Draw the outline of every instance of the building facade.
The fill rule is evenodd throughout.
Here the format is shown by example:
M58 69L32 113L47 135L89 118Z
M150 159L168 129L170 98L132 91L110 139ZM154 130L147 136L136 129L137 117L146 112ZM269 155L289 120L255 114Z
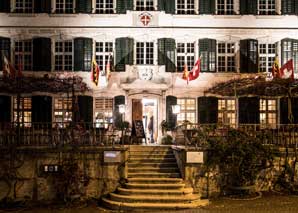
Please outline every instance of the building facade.
M68 72L81 76L91 90L78 95L78 104L85 110L81 114L81 120L88 122L113 122L120 105L125 105L125 113L121 116L130 123L134 120L143 120L145 125L152 115L154 119L155 139L160 135L159 125L164 120L173 123L180 123L186 120L196 123L222 123L236 127L240 124L256 124L274 128L281 124L287 123L287 115L284 111L286 103L282 97L224 97L206 96L205 91L218 82L270 72L276 56L282 65L290 59L294 60L295 77L298 77L298 0L43 0L0 0L0 41L1 59L5 55L15 67L20 67L24 76L42 77L46 74L50 76L63 75ZM32 122L69 122L72 118L72 107L70 94L33 93L35 94L21 94L20 105L21 116L18 116L24 126L30 126ZM17 100L16 96L0 91L1 122L16 121ZM198 78L188 83L181 78L185 64L190 71L200 56L201 60L201 71ZM95 85L90 78L93 58L100 67L99 84ZM297 102L295 98L293 102L294 122L298 122ZM181 109L178 115L172 113L171 105L180 105ZM112 71L108 81L105 74L108 63ZM46 109L49 116L40 121L39 114L44 114ZM36 106L41 106L41 110L36 110ZM3 68L2 59L0 64Z

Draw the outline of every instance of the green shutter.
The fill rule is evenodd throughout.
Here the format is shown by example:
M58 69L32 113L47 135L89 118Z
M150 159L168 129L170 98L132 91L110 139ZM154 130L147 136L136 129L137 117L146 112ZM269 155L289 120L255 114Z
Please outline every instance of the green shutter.
M51 123L52 121L52 97L48 96L32 96L32 122L35 123ZM38 124L35 126L39 126Z
M199 39L199 54L201 57L201 71L204 72L216 72L216 40L214 39Z
M177 115L172 113L172 107L173 105L177 105L177 97L173 96L167 96L166 99L166 120L168 124L168 127L172 129L176 126L177 122Z
M0 98L0 123L5 122L11 122L11 97L9 96L5 96L1 95Z
M259 124L260 122L260 114L259 110L260 106L260 101L258 97L242 97L238 99L239 107L239 124Z
M202 14L214 14L215 12L215 0L200 0L199 3L199 13Z
M115 50L116 48L115 66L115 70L118 71L125 71L125 65L127 64L132 65L133 63L133 53L134 47L133 49L134 41L132 38L124 37L126 38L117 38L116 41L116 45Z
M258 71L258 41L256 40L251 39L247 39L245 40L241 40L240 43L240 72L243 73L257 73Z
M279 112L280 110L280 124L288 124L290 123L288 117L288 98L281 98L280 101Z
M10 38L0 37L0 70L4 69L3 68L3 60L4 54L10 61L10 56L11 52L10 47L11 49L11 43Z
M217 123L218 119L218 98L216 97L198 97L198 119L199 123L204 124L213 124Z
M287 14L292 15L296 14L297 16L298 12L298 0L282 0L281 3L282 7L281 5L282 14Z
M34 38L33 41L33 71L51 71L51 39L49 38Z
M240 14L253 14L257 15L258 0L240 0Z
M133 10L133 0L117 0L117 4L116 7L117 13L121 14L125 14L127 10Z
M6 13L10 12L10 0L0 0L0 12L2 12Z
M76 0L76 13L92 13L92 0Z
M158 39L158 65L165 65L165 71L168 72L174 72L176 71L175 58L176 60L175 52L176 44L174 39L170 38L160 38L162 39Z
M159 11L165 11L165 13L174 14L175 14L175 7L176 7L175 5L176 1L174 0L158 0L158 7Z
M51 0L34 0L34 12L37 13L51 13Z
M75 112L75 121L80 122L82 121L91 124L93 121L93 97L89 96L78 96L78 108L79 108L78 112Z
M89 72L91 70L92 56L93 51L92 50L93 42L91 38L77 38L75 39L74 40L74 71L85 71Z
M113 117L115 127L119 127L122 120L122 115L119 111L119 105L125 104L125 96L121 95L119 96L115 96L114 99Z
M298 124L298 98L296 97L294 98L292 98L292 112L294 119L293 123L296 124Z
M297 15L298 15L298 0L293 0L294 7L293 11L294 9L294 14Z

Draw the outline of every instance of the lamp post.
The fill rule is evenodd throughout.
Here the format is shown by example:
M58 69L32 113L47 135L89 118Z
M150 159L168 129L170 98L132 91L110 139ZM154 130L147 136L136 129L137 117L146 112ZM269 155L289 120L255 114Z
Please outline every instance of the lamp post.
M118 104L119 110L120 115L121 113L121 126L120 124L121 132L121 142L123 146L124 140L124 129L125 127L123 122L126 120L124 118L126 110L126 105L124 104L120 104L119 106Z

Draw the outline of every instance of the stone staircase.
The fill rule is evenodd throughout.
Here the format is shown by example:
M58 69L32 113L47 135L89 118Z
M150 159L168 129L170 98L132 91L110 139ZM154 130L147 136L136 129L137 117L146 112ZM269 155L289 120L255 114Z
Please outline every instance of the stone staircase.
M114 210L168 210L194 208L205 205L209 202L207 201L200 200L200 196L196 194L193 194L193 189L185 186L185 184L180 176L175 157L170 146L130 146L130 149L128 165L128 180L124 186L118 187L116 192L112 193L107 197L102 199L105 206Z

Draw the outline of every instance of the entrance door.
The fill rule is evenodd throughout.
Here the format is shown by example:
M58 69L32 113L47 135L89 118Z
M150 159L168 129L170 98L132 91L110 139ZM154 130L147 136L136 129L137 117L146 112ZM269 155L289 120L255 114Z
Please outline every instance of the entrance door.
M140 99L133 99L132 102L132 121L137 120L143 120L143 107L142 100Z

